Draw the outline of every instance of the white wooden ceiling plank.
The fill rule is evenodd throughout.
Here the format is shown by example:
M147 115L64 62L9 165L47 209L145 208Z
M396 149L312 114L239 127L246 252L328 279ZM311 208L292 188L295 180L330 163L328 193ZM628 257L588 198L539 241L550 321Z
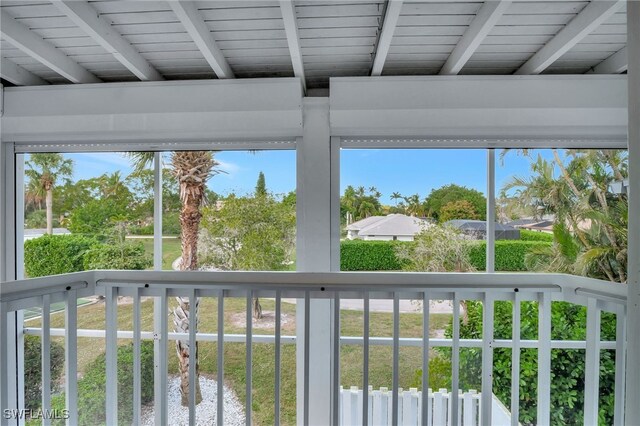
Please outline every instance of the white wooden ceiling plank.
M382 4L377 4L374 3L370 4L351 5L347 4L339 4L327 6L303 6L296 4L296 14L298 18L338 17L348 17L371 16L380 17L384 8Z
M491 30L511 4L511 1L489 1L484 3L477 13L474 19L465 33L458 42L440 71L440 75L455 75L463 68L465 64L477 49Z
M452 26L397 26L395 31L394 38L409 36L417 36L421 37L432 36L462 36L468 27L465 25L454 25Z
M4 57L2 56L0 66L0 77L16 85L24 86L37 85L46 85L48 82Z
M554 36L550 35L518 35L502 36L490 35L485 38L482 45L492 45L496 44L501 45L506 45L510 44L517 45L528 45L532 44L539 45L544 45Z
M589 44L597 44L601 43L608 44L614 43L621 44L626 44L627 39L626 34L617 35L607 34L590 34L585 36L580 43Z
M445 62L449 55L448 53L390 53L387 59L391 62L398 61L424 61L439 60L443 63Z
M31 17L23 18L19 18L15 20L32 30L40 29L53 28L72 28L76 26L68 17L64 16L58 11L58 16Z
M532 54L525 52L477 52L472 56L472 60L520 60L524 63Z
M104 18L100 17L95 9L89 3L81 1L57 0L53 3L58 8L77 25L82 29L117 60L142 81L158 81L163 80L162 75L149 64L132 45L119 34L112 29L111 23Z
M314 55L333 55L331 54L340 55L363 54L369 54L373 53L373 46L344 46L342 47L311 47L301 48L302 54L303 56Z
M574 52L609 52L611 55L626 46L624 43L604 43L590 44L580 43L573 47L567 54Z
M254 20L244 20L222 21L204 21L211 32L224 31L239 31L274 30L284 30L284 24L282 19L258 19Z
M100 16L110 21L114 24L119 25L146 24L153 23L174 23L178 21L174 12L170 8L166 8L169 10L163 11L137 12L138 13L122 13L100 14Z
M475 15L483 5L482 2L463 2L459 3L443 1L441 2L408 3L403 7L402 15L414 16L421 15Z
M236 0L218 0L214 1L206 0L201 1L196 1L195 3L198 9L202 10L213 9L211 10L220 9L229 9L248 8L271 7L279 7L277 0L244 0L240 1Z
M297 0L295 5L304 6L329 6L349 4L353 5L374 3L381 4L385 2L385 0Z
M170 11L171 9L166 1L153 1L149 0L141 1L129 0L127 1L121 1L91 2L92 6L102 15L148 12L165 11Z
M460 39L460 36L456 36L452 35L448 36L398 36L396 35L393 40L393 45L396 46L405 45L403 46L416 45L432 45L437 44L456 45Z
M78 47L99 47L102 49L91 37L84 35L86 36L81 37L61 38L53 38L47 39L50 43L55 45L57 48Z
M269 56L273 55L276 56L289 55L289 48L275 48L273 49L239 49L225 50L224 53L227 59L234 57L244 57L265 56Z
M86 38L87 34L81 29L76 26L70 28L55 28L37 29L32 31L37 34L45 40L56 39Z
M495 25L488 37L497 36L519 36L538 35L555 36L565 25Z
M173 59L164 58L160 59L150 60L151 64L152 62L156 68L160 70L168 66L176 67L181 66L187 66L210 67L204 58L194 59L179 59L171 58Z
M155 43L139 43L134 45L141 54L147 52L175 51L185 51L183 50L191 51L198 50L197 46L192 41L183 42Z
M588 5L589 1L529 1L525 2L519 1L515 1L506 13L511 15L528 14L578 14L582 9Z
M189 2L171 1L170 5L197 46L218 77L219 78L234 78L233 72L220 48L218 47L202 17L199 11L194 4Z
M600 1L592 2L586 7L562 30L539 51L534 55L520 68L515 73L521 75L532 74L538 74L548 67L579 42L592 31L617 11L621 7L622 0L616 1Z
M486 53L527 53L530 55L538 51L544 44L509 45L484 44L479 47L475 52Z
M335 38L328 38L306 39L301 39L300 43L302 47L326 47L349 46L373 46L376 40L375 37L345 37L341 38L337 37Z
M283 22L287 39L287 42L292 65L294 71L294 75L301 79L303 90L306 91L306 82L303 58L303 49L301 48L300 41L298 22L296 14L296 8L292 0L281 0L279 3L281 15Z
M576 60L589 60L598 62L604 60L612 55L612 52L600 51L581 52L577 51L572 51L564 55L557 61Z
M19 4L14 6L6 6L4 0L2 3L2 13L8 13L15 18L27 18L40 17L61 16L57 8L50 4L28 5Z
M509 68L513 70L517 69L518 67L522 65L522 60L507 60L499 61L491 60L493 61L481 60L470 60L465 64L465 68L501 68Z
M175 32L171 32L155 34L130 34L126 35L126 39L130 41L133 45L142 44L163 43L186 42L194 42L189 35L182 27L180 24L181 31Z
M31 66L36 66L36 69L42 69L51 71L52 73L56 73L45 65L37 60L30 56L25 56L23 57L11 57L10 60L20 66L33 72L34 70L28 67Z
M510 68L497 68L483 68L465 69L461 70L460 75L507 75L512 74L513 70Z
M595 66L592 71L593 73L604 74L618 74L627 71L628 65L628 59L627 46L618 51L601 62Z
M371 16L364 16L362 17L345 17L323 18L304 18L298 19L298 25L300 29L305 28L330 28L353 27L378 27L380 18Z
M202 53L198 50L193 50L181 51L178 50L174 51L155 51L140 53L146 60L151 61L166 59L193 59L204 60Z
M217 41L216 43L221 50L235 49L254 48L278 48L287 47L287 39L259 39L257 40L245 40L223 41Z
M308 55L304 57L305 64L319 63L340 62L344 62L345 60L352 61L371 61L371 54L357 54L343 55L330 53L325 55Z
M178 22L171 23L127 24L115 24L111 26L124 37L134 34L154 34L177 33L183 33L185 30L182 24Z
M508 15L504 14L498 24L498 25L505 26L518 26L531 25L535 26L546 25L565 25L573 19L577 15L571 14L542 14L538 15L534 14L528 15Z
M272 30L259 30L237 31L212 31L212 35L217 42L241 40L253 40L276 39L286 39L286 34L284 29L276 29Z
M104 54L105 50L102 46L96 45L91 46L85 46L63 47L58 47L58 49L64 52L67 56L90 55L100 54Z
M72 82L77 83L95 83L100 81L97 77L90 73L60 51L37 35L37 34L18 22L6 13L2 13L0 31L4 39L44 64Z
M605 34L622 35L626 35L627 31L627 28L625 24L604 24L594 30L591 34L593 35L598 34Z
M381 75L383 68L393 40L395 31L403 5L403 1L401 0L387 2L382 27L378 41L371 70L371 76L377 76Z
M345 61L343 62L331 62L317 63L313 63L306 65L306 69L323 70L327 70L344 68L357 69L370 69L370 61L363 62L355 61Z
M281 18L279 6L275 4L275 7L240 8L221 9L207 10L208 9L198 10L203 20L209 22L227 21L246 20L255 20L262 19L266 20L273 19L279 19Z
M424 45L420 46L416 45L404 46L400 45L400 46L393 45L395 46L391 46L389 53L392 54L399 54L403 53L410 54L435 53L450 54L456 45Z
M429 26L433 25L442 26L447 26L451 25L456 26L463 25L467 26L472 22L475 15L414 15L401 15L398 20L397 26Z

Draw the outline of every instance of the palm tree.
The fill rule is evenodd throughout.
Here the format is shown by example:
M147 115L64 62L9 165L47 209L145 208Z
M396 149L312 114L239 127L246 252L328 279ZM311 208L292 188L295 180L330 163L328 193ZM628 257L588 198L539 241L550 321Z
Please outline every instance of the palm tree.
M68 181L72 175L73 163L71 159L65 159L62 154L54 153L39 153L31 154L26 164L28 168L25 173L30 179L29 187L33 189L36 187L40 194L44 193L45 197L47 233L52 235L53 229L53 187L61 180Z
M391 199L395 201L396 209L398 206L398 200L403 199L403 196L398 192L393 192L390 197Z
M172 174L178 181L181 204L180 220L181 228L181 257L179 263L179 270L196 270L198 266L198 239L199 227L202 216L201 208L206 201L205 193L207 181L221 171L215 167L219 165L211 151L177 151L171 153L170 159ZM189 318L194 315L196 329L198 320L199 299L191 300L187 297L177 296L176 300L178 304L173 311L174 331L187 333L189 329ZM189 372L189 345L188 340L176 340L176 348L181 376L181 400L183 407L188 405L189 386L190 381ZM142 169L153 162L153 153L149 152L128 154L133 159L136 170ZM202 399L199 382L198 345L196 341L195 355L196 371L195 384L196 404L200 403Z

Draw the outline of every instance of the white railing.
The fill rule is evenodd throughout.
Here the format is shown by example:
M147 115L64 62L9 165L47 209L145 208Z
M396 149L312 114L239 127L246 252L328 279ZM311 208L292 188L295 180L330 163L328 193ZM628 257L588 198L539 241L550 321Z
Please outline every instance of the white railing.
M492 389L493 349L499 347L512 349L511 422L516 425L519 411L520 349L536 348L538 352L537 424L549 424L551 385L551 348L586 350L584 412L585 424L597 424L598 410L600 349L616 350L615 393L615 424L623 424L626 286L560 274L475 274L395 273L299 273L92 271L82 273L3 283L0 299L0 314L4 322L12 312L35 307L43 308L42 327L24 329L26 334L40 334L42 338L42 365L50 365L49 341L52 336L65 335L65 401L72 425L77 417L77 340L79 336L106 338L106 407L107 425L117 421L117 338L132 338L134 343L134 419L140 414L140 343L142 339L154 339L161 342L181 338L189 341L190 357L194 357L196 340L222 342L217 347L217 424L223 425L224 343L241 341L246 343L246 420L251 423L252 343L275 343L275 422L280 421L280 348L282 344L303 344L304 359L303 392L303 423L308 425L309 385L305 378L309 377L309 310L312 299L328 299L333 301L332 338L332 391L325 396L331 400L332 424L340 425L340 346L350 344L363 345L363 389L369 388L369 350L371 345L392 345L392 373L390 413L394 424L401 418L399 386L399 351L401 346L421 346L423 355L421 401L417 424L433 424L433 417L427 408L429 347L451 347L451 388L459 389L460 349L464 347L482 348L482 387L479 394L479 424L492 425ZM154 333L141 331L141 297L154 297L162 312L167 312L168 299L175 296L217 299L218 313L217 334L196 333L195 327L189 327L189 333L169 333L167 315L158 315ZM429 301L450 299L456 308L464 300L477 300L483 303L483 339L460 339L460 309L453 309L452 339L429 339ZM587 341L551 341L551 301L565 301L587 306ZM106 330L78 330L76 299L95 295L105 295ZM296 298L305 305L304 342L297 342L295 336L282 336L280 330L281 302L285 298ZM160 373L154 383L155 412L157 424L167 424L167 345L157 345L155 360ZM400 299L421 300L423 305L423 338L400 338ZM271 336L252 335L251 302L253 297L275 299L275 334ZM370 337L370 299L389 299L393 301L393 334L390 338ZM364 301L364 316L362 336L340 336L340 302L345 299L360 299ZM231 297L246 298L246 335L224 334L225 300ZM502 300L513 301L513 335L511 339L494 340L494 302ZM539 302L538 340L520 340L520 304L523 300ZM133 331L117 330L118 296L133 297ZM600 317L602 310L617 314L616 341L602 342L600 338ZM47 313L55 302L65 302L65 329L52 329ZM9 408L9 390L7 362L1 362L1 409ZM449 398L451 424L460 424L460 394L452 392ZM42 410L51 409L48 369L43 369ZM8 329L3 326L0 330L0 360L9 360ZM364 426L371 423L369 399L362 399L359 418ZM189 422L195 424L195 394L191 385L189 397ZM195 376L195 363L190 363L190 376Z

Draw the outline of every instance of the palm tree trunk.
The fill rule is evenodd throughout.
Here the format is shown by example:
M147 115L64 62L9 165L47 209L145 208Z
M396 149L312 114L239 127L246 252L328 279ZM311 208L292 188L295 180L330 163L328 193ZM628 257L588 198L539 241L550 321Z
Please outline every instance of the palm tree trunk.
M52 209L53 199L53 189L46 189L46 216L47 230L47 234L51 235L53 232L53 221L52 223L53 217Z
M575 184L575 183L564 166L562 162L556 149L552 150L554 157L555 161L557 164L561 172L563 177L576 197L580 198L581 196L580 192Z
M181 237L182 255L180 263L180 270L196 270L198 265L197 248L199 225L202 216L199 210L200 200L195 197L188 197L184 202L180 216L182 233ZM195 381L196 404L200 403L202 399L199 381L199 365L197 353L198 347L197 342L195 350L196 377L190 380L189 373L189 340L176 340L176 348L181 378L181 402L184 407L188 405L189 386L191 382ZM176 297L178 305L174 310L174 331L187 333L190 327L189 320L190 314L194 315L196 327L198 314L199 298L191 301L186 297ZM190 308L194 309L190 313Z

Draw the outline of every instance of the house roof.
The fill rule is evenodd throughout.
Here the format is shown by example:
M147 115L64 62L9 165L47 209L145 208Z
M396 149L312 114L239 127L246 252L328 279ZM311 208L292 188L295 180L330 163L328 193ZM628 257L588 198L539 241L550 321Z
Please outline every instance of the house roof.
M350 225L355 227L351 230L359 230L358 236L413 236L419 233L426 227L431 226L427 220L408 216L401 214L391 214L386 216L375 216L361 220ZM367 219L378 218L375 220L369 220ZM363 227L363 222L365 222Z
M354 222L347 226L347 230L354 230L358 231L364 228L380 221L386 218L386 216L371 216L364 219Z

